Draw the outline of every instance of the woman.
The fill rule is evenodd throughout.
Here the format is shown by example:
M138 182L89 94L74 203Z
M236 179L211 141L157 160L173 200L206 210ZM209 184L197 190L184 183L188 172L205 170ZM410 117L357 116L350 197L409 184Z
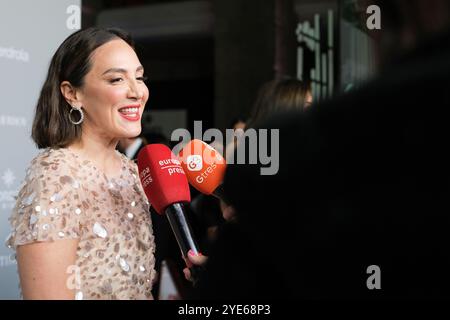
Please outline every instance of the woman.
M38 101L32 131L32 138L40 149L44 149L31 163L10 220L13 230L8 246L16 248L19 275L23 297L29 299L152 299L151 289L154 276L154 241L148 203L140 183L136 165L115 150L119 139L139 136L141 129L140 119L149 95L148 89L145 84L144 70L134 50L133 43L128 34L116 29L89 28L72 34L61 45L52 58L47 76Z
M277 113L295 110L306 110L311 106L313 98L309 85L297 79L287 77L270 81L263 84L259 90L249 118L246 122L239 120L234 123L234 128L237 138L226 146L226 151L227 159L235 157L236 149L239 144L245 139L245 130L253 128ZM224 219L229 221L236 219L236 212L234 208L221 201L220 205Z
M297 79L289 78L284 78L279 80L273 80L263 84L259 91L248 122L246 126L246 129L253 127L258 123L267 119L272 115L278 112L284 112L294 110L304 110L310 107L312 103L312 95L309 85Z

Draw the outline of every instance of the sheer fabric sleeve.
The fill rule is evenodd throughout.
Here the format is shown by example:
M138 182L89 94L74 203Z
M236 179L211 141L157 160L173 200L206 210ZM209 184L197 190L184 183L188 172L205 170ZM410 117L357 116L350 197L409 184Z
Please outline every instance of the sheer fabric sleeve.
M20 245L37 242L79 238L81 234L81 227L84 214L84 209L88 205L83 201L81 184L77 177L77 169L69 163L62 157L53 157L48 155L35 158L28 169L24 183L19 192L10 220L12 232L7 242L8 246L14 248Z

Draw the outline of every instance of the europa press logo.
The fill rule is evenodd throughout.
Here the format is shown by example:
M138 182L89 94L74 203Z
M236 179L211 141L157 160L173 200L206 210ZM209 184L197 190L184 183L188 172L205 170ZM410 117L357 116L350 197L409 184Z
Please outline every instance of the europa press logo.
M198 171L202 170L203 165L202 161L202 157L199 155L189 155L187 158L187 167L189 170L190 171Z

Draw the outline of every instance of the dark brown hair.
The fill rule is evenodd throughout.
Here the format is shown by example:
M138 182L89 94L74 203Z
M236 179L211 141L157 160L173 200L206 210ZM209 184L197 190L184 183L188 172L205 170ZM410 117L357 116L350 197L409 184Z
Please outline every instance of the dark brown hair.
M91 58L92 54L97 48L110 41L116 39L121 39L127 42L134 50L134 43L128 33L122 30L113 28L108 29L94 28L94 27L75 32L66 39L59 47L53 56L51 61L46 79L40 93L33 122L32 131L32 138L39 148L56 147L64 147L77 140L81 137L81 125L75 125L70 122L69 117L69 112L71 107L62 94L60 88L62 81L68 81L74 88L81 88L84 84L85 77L92 67Z
M264 84L259 91L248 122L246 128L252 127L256 124L266 119L272 114L276 112L292 110L302 110L307 107L306 100L307 95L310 90L309 85L299 80L291 78L287 78L280 80L273 80Z

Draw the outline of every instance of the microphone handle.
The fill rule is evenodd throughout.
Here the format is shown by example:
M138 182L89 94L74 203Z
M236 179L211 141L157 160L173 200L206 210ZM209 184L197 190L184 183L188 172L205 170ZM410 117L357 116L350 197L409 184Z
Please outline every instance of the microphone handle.
M196 243L194 239L192 230L187 220L181 203L176 203L168 206L165 210L165 214L168 219L181 251L184 258L188 261L188 251L191 250L196 254L200 252ZM195 286L202 269L200 266L193 265L190 269L191 273L191 277Z
M196 287L198 283L198 281L200 277L200 275L203 271L204 270L202 266L193 265L188 269L190 270L191 278L192 283L193 287Z

